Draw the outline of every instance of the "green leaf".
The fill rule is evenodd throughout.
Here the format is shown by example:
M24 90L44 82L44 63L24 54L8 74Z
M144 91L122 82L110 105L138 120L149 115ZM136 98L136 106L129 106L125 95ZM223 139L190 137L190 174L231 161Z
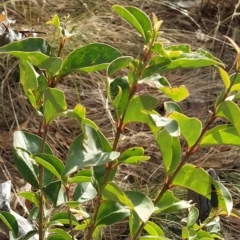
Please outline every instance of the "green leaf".
M172 61L168 58L159 56L156 56L151 59L149 64L145 69L143 72L141 77L143 78L147 78L147 77L151 76L156 73L164 72L164 70L171 62Z
M108 226L110 225L118 222L129 216L130 212L130 211L127 207L123 206L118 203L109 200L105 200L101 205L98 212L96 222L96 226Z
M109 200L120 203L126 206L129 206L132 210L134 207L131 201L127 196L123 190L116 184L112 182L111 182L107 184L106 185L102 191L102 196L108 200Z
M205 133L200 144L201 147L217 145L227 145L240 146L240 137L237 131L233 126L229 124L224 124L226 125L221 125L214 127Z
M199 214L199 210L194 206L192 206L189 210L189 211L187 219L187 227L188 229L192 228L194 224L195 224L198 219Z
M49 21L48 20L46 24L51 24L55 26L57 28L61 27L60 26L60 20L57 14L54 14L52 18L53 19Z
M121 53L116 49L108 45L99 43L92 43L94 44L89 44L79 49L74 50L73 52L68 55L64 61L58 77L59 78L67 75L73 72L92 72L106 69L111 62L115 59L121 56Z
M231 81L230 83L230 78L228 74L223 68L219 67L217 67L217 68L222 79L224 84L225 89L228 89L230 85Z
M38 83L37 79L38 75L34 68L30 63L26 61L21 60L19 61L20 75L20 80L23 87L24 92L31 104L36 110L37 108L37 102L36 98L34 94L34 90L38 88Z
M124 124L132 122L140 122L144 123L151 124L153 123L151 118L149 114L154 113L153 108L154 110L157 105L157 99L151 96L142 95L140 96L134 96L130 101L126 110L125 116L124 119Z
M184 209L192 207L191 206L191 204L187 201L182 201L175 197L172 191L168 190L164 193L164 194L162 198L160 200L156 205L155 212L154 212L155 214L161 212L170 213L174 213Z
M33 187L38 188L38 177L36 169L35 170L34 165L29 153L20 149L15 150L14 148L13 155L14 161L18 170L26 182L30 183Z
M163 230L155 223L150 221L148 221L144 227L144 228L147 232L149 234L152 236L164 236Z
M76 186L73 199L74 201L78 201L79 203L83 203L88 201L94 199L97 194L97 192L95 188L93 186L91 182L81 182Z
M165 130L167 129L162 129L158 134L156 139L160 149L163 162L165 170L168 175L172 173L177 167L180 161L181 157L181 146L178 138L177 137L173 137Z
M38 207L39 205L38 194L33 192L21 192L17 193L17 195L22 197L33 203L34 205Z
M61 67L63 62L62 58L56 57L50 57L48 58L44 61L39 64L38 67L42 69L45 69L50 78L54 77L57 74Z
M94 230L93 234L92 235L92 240L102 240L103 239L102 235L102 231L100 227L96 227Z
M66 165L62 176L66 176L76 171L81 168L84 168L88 166L98 166L112 161L116 159L119 155L119 153L114 151L113 152L109 151L104 151L104 148L109 150L109 144L103 136L100 131L97 131L89 125L85 125L85 133L80 134L73 142L70 147L68 154Z
M175 111L181 113L183 113L181 108L177 103L169 101L165 102L164 101L165 116L167 116L173 112Z
M139 227L141 222L139 217L135 211L131 211L131 213L129 217L129 223L130 233L131 237L135 235Z
M92 167L92 175L93 175L92 179L94 187L100 191L105 187L106 179L105 180L106 170L105 165L98 165L100 166L96 166ZM116 165L111 171L109 176L108 178L108 182L112 181L114 177L116 174L118 168Z
M39 213L39 207L33 207L30 212L28 218L30 220L34 220L38 219Z
M19 41L17 41L9 44L2 47L0 47L0 53L9 53L13 55L16 54L15 56L20 55L24 56L29 54L30 60L33 55L31 54L34 53L42 53L49 56L51 47L50 46L43 38L35 38L37 37L31 38L30 37Z
M60 206L62 204L66 202L66 197L64 192L62 188L61 187L61 181L56 181L52 182L43 188L43 192L54 205L54 207Z
M171 239L161 236L150 236L146 235L148 236L144 236L139 239L140 240L169 240Z
M196 68L211 66L218 65L224 66L224 64L218 59L214 57L209 53L202 49L198 49L196 52L186 53L180 55L179 58L176 59L172 61L171 62L163 71L167 71L176 69L187 68L191 69Z
M128 67L129 63L134 60L134 58L130 56L122 56L120 57L119 57L113 60L108 66L107 70L107 74L108 78L110 76L119 70L123 69Z
M180 126L181 135L184 137L188 144L188 147L190 147L194 145L200 136L202 129L202 125L201 121L196 118L190 118L185 115L178 112L172 112L169 116L169 118L173 119L176 121L177 121L179 128ZM194 131L189 131L189 129L194 129Z
M218 209L221 210L226 211L228 217L231 213L233 208L233 201L231 195L226 187L220 182L213 179L212 180L212 189L213 193L217 195L218 203Z
M111 99L113 102L114 109L118 118L120 118L124 112L126 108L129 101L130 91L130 87L129 85L126 77L117 77L117 78L113 80L110 84L110 91Z
M163 93L174 101L177 102L179 102L185 99L189 96L189 94L188 89L184 86L182 85L178 87L160 87L160 89Z
M127 196L131 201L134 208L132 208L138 215L140 219L144 222L147 222L154 211L154 205L149 197L144 194L140 192L134 191L125 191L125 193Z
M92 174L90 169L86 169L82 170L78 172L70 179L70 183L86 182L90 182L92 178Z
M169 134L174 137L178 137L180 134L180 129L178 125L177 121L164 117L161 116L157 114L150 114L150 116L155 124L156 127L164 127Z
M151 39L152 35L152 26L151 21L147 15L139 9L135 7L123 7L119 5L115 5L111 8L117 13L125 20L130 24L131 24L133 28L134 28L138 31L145 41L145 43L149 43Z
M25 236L20 239L22 240L26 240L31 239L34 235L38 234L38 230L31 230L33 231L29 231Z
M189 232L187 227L183 227L182 230L182 234L181 235L182 239L189 239Z
M43 106L44 110L44 116L46 123L49 123L53 121L55 117L56 117L61 113L67 110L67 104L66 104L64 92L55 88L47 88L44 93L44 102Z
M142 161L145 161L150 159L150 157L146 156L144 156L144 149L141 147L134 147L126 150L121 154L118 160L119 162L129 164L137 164Z
M68 212L59 212L55 214L51 217L49 224L50 223L54 221L59 222L63 224L68 224L70 223L69 216ZM79 224L77 219L76 219L74 215L72 215L72 222L73 226L75 226Z
M55 176L60 180L62 180L61 175L62 171L63 173L64 165L61 160L54 156L49 154L40 153L38 154L34 154L33 157L37 163L41 165L45 168L47 169Z
M19 149L18 148L27 150L29 153L34 154L39 153L41 148L42 140L40 137L34 134L28 132L22 131L15 131L13 137L13 146L15 149ZM44 148L44 153L50 154L53 155L52 151L50 147L46 142Z
M188 44L179 44L175 45L172 45L165 47L165 50L172 51L181 51L185 53L191 53L191 46Z
M209 199L211 198L211 183L212 181L210 175L204 170L203 169L190 164L185 164L177 174L174 179L173 181L173 185L185 187L185 188L193 190L193 191L198 193ZM199 184L199 179L201 179L201 184Z
M240 136L240 120L239 122L240 116L240 110L237 104L231 101L223 101L218 107L216 111L216 116L225 118L226 119L234 126L239 136Z
M18 228L18 223L14 216L11 214L7 212L1 211L0 212L0 220L2 220L4 224L8 227L9 230L13 232L14 237L17 237L18 236L19 226Z
M56 228L55 229L51 229L47 230L50 232L50 237L49 235L48 240L72 240L72 238L69 233L68 234L65 230L57 228ZM53 236L52 234L53 232Z

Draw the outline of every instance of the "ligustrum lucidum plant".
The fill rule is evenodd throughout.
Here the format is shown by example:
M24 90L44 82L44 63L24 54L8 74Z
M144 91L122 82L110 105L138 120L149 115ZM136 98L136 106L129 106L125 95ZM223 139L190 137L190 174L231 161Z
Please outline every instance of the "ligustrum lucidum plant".
M34 191L18 193L34 204L28 219L36 220L38 228L26 236L20 236L25 240L37 233L40 240L48 239L69 240L74 239L82 231L85 240L101 240L103 228L128 218L129 228L129 240L168 239L160 226L149 219L160 213L173 213L186 210L187 216L182 222L182 232L181 239L223 239L219 226L220 215L239 217L239 213L234 209L230 193L224 185L210 176L205 170L188 163L190 157L202 147L220 145L240 145L240 110L235 100L239 98L240 84L239 64L237 64L237 72L229 77L221 61L202 49L193 52L188 44L182 44L165 47L159 40L161 23L154 14L152 20L138 8L115 5L112 9L136 30L144 42L143 51L140 58L136 59L131 56L123 56L120 51L106 44L95 43L76 49L65 58L59 57L71 33L66 30L66 23L62 24L56 14L49 23L57 28L60 38L59 50L57 56L52 55L51 47L43 38L29 38L0 47L0 52L10 54L19 58L20 80L26 97L42 121L37 135L24 131L15 131L13 144L15 164L25 181L31 184ZM153 199L139 191L124 191L114 178L120 164L138 164L149 159L140 145L119 152L118 146L121 135L128 124L138 122L148 125L159 147L163 164L165 173L164 181L156 190ZM106 97L113 106L116 126L114 141L109 141L94 122L86 117L86 109L81 105L76 105L74 109L68 109L63 91L58 89L58 85L67 75L78 72L92 72L106 69ZM185 68L192 69L211 66L217 69L223 81L223 89L217 99L207 122L204 127L199 119L186 116L177 103L189 97L188 89L184 85L173 87L162 74L168 71ZM49 129L56 118L62 116L77 119L81 132L71 144L66 159L59 159L53 152L47 141ZM174 196L173 189L180 187L189 189L211 200L213 207L208 218L202 224L197 221L199 212L191 201L181 200ZM162 116L154 110L158 101L155 97L136 92L141 83L154 83L157 88L171 100L164 103L165 112ZM1 212L0 216L9 228L13 239L18 239L18 225L8 212ZM94 212L88 213L82 205L89 201L94 201ZM225 118L230 123L213 127L212 123L218 118ZM128 68L128 76L117 75L118 70ZM180 136L184 138L185 144L181 147ZM70 226L67 232L63 227L64 223ZM77 222L77 216L83 217L81 222ZM73 197L70 193L70 189L74 188ZM56 211L60 208L66 211Z

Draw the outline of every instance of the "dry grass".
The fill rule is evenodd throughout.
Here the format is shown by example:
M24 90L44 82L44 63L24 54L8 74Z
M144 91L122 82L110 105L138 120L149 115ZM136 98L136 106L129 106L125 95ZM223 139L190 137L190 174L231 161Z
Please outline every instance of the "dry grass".
M77 24L77 34L68 44L65 50L65 55L75 48L94 42L108 43L117 48L124 54L137 57L143 46L138 34L127 24L111 11L111 6L115 4L138 6L150 15L153 11L159 18L164 20L163 31L163 36L169 44L186 43L191 44L193 49L202 48L209 49L215 56L219 56L230 70L234 57L234 52L224 41L223 35L227 34L237 40L239 36L238 24L240 19L233 11L237 1L203 1L202 5L193 6L184 11L177 5L177 1L131 0L114 0L84 1L80 0L60 1L56 4L49 0L43 1L32 0L26 1L9 0L4 2L9 16L15 18L20 23L16 27L25 26L49 32L47 38L55 49L58 43L51 29L44 24L55 12L64 17L68 12L73 19L72 24ZM0 165L0 176L2 171L7 174L1 180L8 178L7 171L15 178L20 178L15 169L12 160L12 132L19 128L36 133L39 125L39 120L27 103L18 80L19 76L16 59L4 56L0 65L1 81L0 124L1 131L0 140L0 153L7 169ZM106 108L104 84L105 76L103 72L93 74L76 74L64 79L59 86L66 94L69 109L80 103L87 108L88 117L96 122L100 128L111 140L114 136L113 131L114 127L108 114L108 108ZM156 191L156 186L161 180L163 174L160 154L156 145L150 134L145 128L136 125L130 127L120 141L119 150L132 146L139 145L143 146L147 154L151 156L150 162L136 167L129 167L123 166L117 177L122 183L124 188L132 188L144 190ZM191 97L182 103L182 107L189 115L199 117L204 123L209 115L208 111L211 107L222 86L221 81L212 69L200 69L198 70L181 70L165 74L169 81L174 85L185 84L190 91ZM226 183L233 195L234 200L238 202L239 190L239 172L234 170L236 177L232 178L232 168L238 168L240 165L238 148L223 148L204 149L192 157L191 161L200 166L217 168L219 174ZM70 143L79 132L78 124L73 120L60 118L51 127L49 142L58 156L64 159ZM177 239L179 226L173 226L173 221L180 216L166 217L158 221L164 229L176 231L177 235L172 235L173 239ZM114 236L127 235L126 229L115 226L105 233L105 239L118 239ZM239 233L237 229L240 226L229 223L225 220L224 225L229 236L225 239L234 239ZM149 92L159 99L159 110L165 97L155 88L147 88ZM205 42L197 40L196 33L197 28L207 35L209 40Z

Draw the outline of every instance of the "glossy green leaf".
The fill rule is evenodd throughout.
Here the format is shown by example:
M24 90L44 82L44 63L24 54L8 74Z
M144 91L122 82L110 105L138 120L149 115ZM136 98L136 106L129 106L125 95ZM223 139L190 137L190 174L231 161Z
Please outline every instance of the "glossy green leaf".
M188 229L192 228L194 224L195 224L198 219L199 214L199 210L194 206L192 206L189 210L187 220L187 227Z
M0 221L1 219L3 223L7 226L9 230L13 232L14 237L17 237L18 236L19 226L18 228L18 223L14 216L13 215L9 213L4 211L0 211Z
M125 191L125 193L130 200L131 200L132 204L135 207L131 210L133 210L137 213L139 217L143 222L147 222L154 211L155 210L154 205L149 197L144 194L140 192L134 191Z
M177 103L169 101L165 102L164 101L165 116L167 116L171 113L175 111L181 113L183 113L181 108Z
M176 121L177 121L179 128L180 126L181 135L184 137L188 144L188 147L190 147L194 145L200 136L202 129L202 125L201 121L196 118L190 118L185 115L175 111L169 115L169 118L173 119ZM194 129L194 131L189 131L189 129Z
M218 96L216 100L215 106L218 107L220 103L221 103L225 100L226 94L226 90L227 89L223 88Z
M144 149L140 147L134 147L126 150L121 154L118 160L120 162L128 164L137 164L142 161L145 161L150 159L150 157L146 156L144 156Z
M152 58L149 64L145 69L143 72L141 77L144 78L146 78L152 76L154 74L164 72L164 71L171 62L171 60L169 58L158 56Z
M42 143L42 139L36 135L27 132L21 131L15 131L14 134L13 138L14 154L14 160L17 167L24 179L36 188L38 188L38 170L34 164L34 163L30 156L31 154L35 154L40 152L41 145ZM52 155L52 151L47 143L45 143L44 152L48 154Z
M25 236L20 239L22 240L26 240L31 239L34 235L38 234L38 230L33 230L29 232L28 232Z
M111 62L115 59L121 56L121 53L116 49L106 44L98 43L94 43L86 45L83 47L75 50L67 56L63 63L62 67L59 74L59 78L67 75L73 72L92 72L106 69Z
M164 48L162 43L160 42L156 42L152 45L151 50L153 53L157 53L161 55L163 57L169 59L169 57L165 49L167 48Z
M133 57L129 56L123 56L119 57L113 60L109 65L107 69L107 76L110 76L119 70L123 69L128 67L129 63L134 60Z
M44 111L44 116L46 123L49 123L53 121L55 117L56 117L61 113L67 110L67 104L66 104L64 92L55 88L47 88L44 93L44 101L43 105Z
M182 201L174 196L173 192L169 190L167 190L164 194L162 198L160 200L156 205L155 211L154 213L164 212L167 213L174 213L184 209L192 207L191 206L191 204L187 201Z
M126 111L124 119L124 124L132 122L140 122L150 124L152 124L152 120L150 116L149 115L150 113L154 113L153 109L157 106L157 99L151 96L148 96L142 95L140 96L134 96L130 101L126 110Z
M68 224L70 223L69 216L68 212L59 212L55 214L51 217L50 222L57 221L55 222L59 222L63 224ZM74 215L72 215L72 222L73 226L74 226L78 225L78 221Z
M189 239L189 232L187 227L183 227L182 230L182 234L181 235L182 239Z
M102 235L102 231L100 227L96 227L94 230L93 234L92 235L92 240L102 240L103 239Z
M151 39L152 31L152 25L151 21L147 15L142 11L139 9L135 7L123 7L119 5L115 5L111 8L117 13L125 20L134 28L138 31L145 41L145 43L149 43Z
M60 180L62 179L61 176L62 171L63 173L64 166L63 162L61 160L54 156L49 154L40 153L38 154L34 154L33 157L37 163L41 165L45 168L47 169L55 176Z
M39 207L33 207L30 212L28 218L30 220L34 220L38 219L39 213Z
M139 239L140 240L169 240L171 239L161 236L144 236Z
M177 122L176 121L162 116L158 114L150 114L150 116L152 119L156 127L164 127L169 134L174 137L176 137L180 136L180 129Z
M155 223L150 221L148 221L144 227L145 231L152 236L164 236L163 230Z
M170 84L165 77L162 76L158 74L154 74L150 76L142 79L138 81L139 84L144 83L148 84L151 88L154 84L155 87L160 88L158 87L170 86Z
M222 79L226 90L227 89L228 89L230 85L230 78L228 74L223 68L219 67L217 67L217 68Z
M94 199L97 194L97 192L95 188L93 186L91 182L81 182L76 186L73 198L74 201L78 201L79 203L83 203L88 201Z
M38 207L39 205L38 194L34 192L21 192L17 193L17 195L22 197L33 203L34 205Z
M128 83L128 81L126 77L117 77L117 78L113 80L110 84L110 93L111 99L113 103L114 109L118 118L123 114L126 108L129 101L130 91L130 87Z
M18 170L22 176L24 180L32 185L33 187L38 188L38 177L36 169L35 170L34 165L32 160L30 157L30 153L27 152L20 149L18 149L13 151L13 155L14 161Z
M119 153L114 151L112 152L109 148L109 144L103 136L101 132L96 130L89 125L85 125L85 133L80 134L73 142L70 147L68 154L66 165L62 176L66 176L76 171L81 168L88 166L96 166L105 164L114 160L119 156ZM103 150L105 149L110 150L109 152Z
M136 212L135 211L131 211L131 213L129 217L129 225L130 233L131 237L135 235L141 223L140 219Z
M214 189L212 189L213 192L214 190L217 196L218 202L218 209L221 210L226 211L228 217L231 213L233 208L233 201L230 193L226 187L220 182L213 179L212 178L212 183L214 187Z
M214 57L209 53L202 49L200 49L195 52L181 54L178 59L173 60L164 70L164 71L169 70L167 71L171 70L184 68L188 68L190 69L204 67L217 65L224 66L224 64L218 59Z
M172 51L181 51L185 53L191 53L191 46L188 44L179 44L175 45L172 45L165 47L165 50Z
M49 57L49 58L39 64L38 67L42 69L45 69L47 73L50 76L48 77L53 77L57 74L61 67L63 62L62 58L56 57Z
M203 169L190 164L185 164L177 174L173 181L173 185L180 186L190 189L204 196L209 199L210 199L211 189L211 178L209 174L204 170ZM201 184L199 184L199 179L201 179Z
M185 99L189 96L189 94L188 89L184 86L182 85L178 87L160 87L160 89L163 93L174 101L177 102L179 102Z
M200 144L201 147L217 145L229 145L240 146L240 137L237 131L233 126L229 124L224 124L226 125L221 125L214 127L205 133Z
M62 229L57 228L53 229L50 229L48 230L50 234L50 237L49 235L48 240L72 240L72 239L71 235L64 230Z
M56 181L52 182L43 188L43 192L54 205L56 207L66 202L66 197L64 192L62 188L61 187L61 181Z
M157 136L157 142L160 149L165 171L168 175L172 173L176 168L178 165L181 158L181 146L178 138L177 137L173 137L168 133L166 129L164 129L160 131Z
M13 146L15 149L19 149L18 148L27 150L30 153L35 154L40 152L41 145L42 143L42 139L38 136L34 134L28 132L22 131L15 131L13 137ZM52 151L50 147L47 143L45 143L44 152L45 153L53 155Z
M29 37L20 41L17 41L9 44L2 47L0 47L0 53L17 53L21 54L22 53L28 55L26 54L30 54L30 56L32 52L41 53L48 55L50 54L51 47L50 46L43 38L38 38L34 37L34 38Z
M20 75L20 80L25 94L28 98L32 106L36 109L37 109L37 101L34 94L34 90L38 88L38 83L37 78L39 74L35 71L34 67L28 62L26 61L21 60L19 61Z
M92 176L91 170L89 169L86 169L82 170L78 172L70 179L70 183L86 182L91 182Z
M112 181L114 177L116 174L118 168L117 166L111 170L110 174L108 178L108 180L107 182L105 178L106 172L106 170L105 165L98 165L100 166L96 166L92 167L92 175L93 175L92 179L94 187L100 191L105 187L105 183L108 182Z
M109 200L105 200L101 205L98 212L96 222L96 226L108 226L110 225L118 222L129 216L130 212L130 211L128 208L128 207L123 206L118 203Z
M230 78L230 82L233 83L231 88L230 91L230 92L239 91L240 91L240 75L239 73L237 74L235 73L231 75Z
M108 200L109 200L120 203L126 206L129 206L132 210L134 207L131 201L127 196L123 190L116 184L112 182L111 182L107 184L106 185L102 191L102 196Z
M218 107L216 111L216 116L225 118L226 119L234 126L239 136L240 136L240 120L239 122L240 116L240 110L237 104L231 101L223 101Z

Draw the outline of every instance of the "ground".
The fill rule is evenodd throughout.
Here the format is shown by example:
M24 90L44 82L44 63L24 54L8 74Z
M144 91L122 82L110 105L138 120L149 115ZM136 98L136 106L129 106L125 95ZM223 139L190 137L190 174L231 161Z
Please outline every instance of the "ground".
M164 20L162 36L167 44L186 43L191 44L193 50L200 47L208 50L226 64L226 69L230 70L235 58L235 52L225 41L223 35L227 35L233 38L239 45L239 16L233 12L237 1L219 1L215 0L203 1L176 1L110 0L106 1L102 0L94 1L71 0L67 1L59 0L56 4L49 0L43 1L30 0L26 1L16 1L12 0L5 4L8 17L18 20L14 26L17 30L22 27L33 28L39 31L45 31L49 34L43 37L47 38L54 48L58 43L52 29L44 23L55 13L62 17L69 13L72 19L72 25L77 25L76 34L69 42L63 54L65 55L75 48L89 43L98 42L107 43L119 49L123 54L137 56L141 50L143 46L138 36L127 23L123 22L118 16L111 11L111 6L115 4L137 6L150 15L153 11L159 18ZM12 179L17 188L21 188L24 184L16 170L12 158L12 135L15 130L22 129L36 133L39 125L39 119L28 104L23 95L19 81L19 74L16 60L7 56L2 56L0 67L1 78L0 127L0 155L4 164L0 164L0 181ZM87 109L88 117L96 122L102 131L110 138L112 137L112 124L105 107L104 72L93 74L77 74L64 79L59 86L66 94L69 109L81 102ZM192 116L199 117L203 122L207 120L214 100L220 91L222 84L220 79L213 69L202 69L196 71L188 70L171 72L165 75L172 85L185 84L190 91L191 96L182 103L183 110ZM130 127L122 140L120 148L123 149L130 146L141 145L151 157L150 163L141 165L137 168L122 168L118 175L118 180L124 183L126 187L137 186L143 190L147 187L154 188L162 175L161 157L156 145L145 128L136 125ZM238 147L219 147L212 149L207 148L192 157L191 161L199 166L207 168L211 167L215 169L222 180L232 193L235 205L239 206L240 176L239 170L240 164ZM52 125L49 141L59 157L65 158L70 143L79 132L78 125L72 120L60 119ZM226 219L222 219L226 239L236 239L236 236L240 236L239 223L231 223ZM159 106L157 110L161 111L163 101L166 100L158 90L153 88L149 88L146 90L159 98ZM166 228L174 223L170 220L166 220L161 223ZM112 230L111 234L119 234L119 230L116 226L116 231ZM178 225L170 228L175 231ZM174 239L178 238L174 234Z

